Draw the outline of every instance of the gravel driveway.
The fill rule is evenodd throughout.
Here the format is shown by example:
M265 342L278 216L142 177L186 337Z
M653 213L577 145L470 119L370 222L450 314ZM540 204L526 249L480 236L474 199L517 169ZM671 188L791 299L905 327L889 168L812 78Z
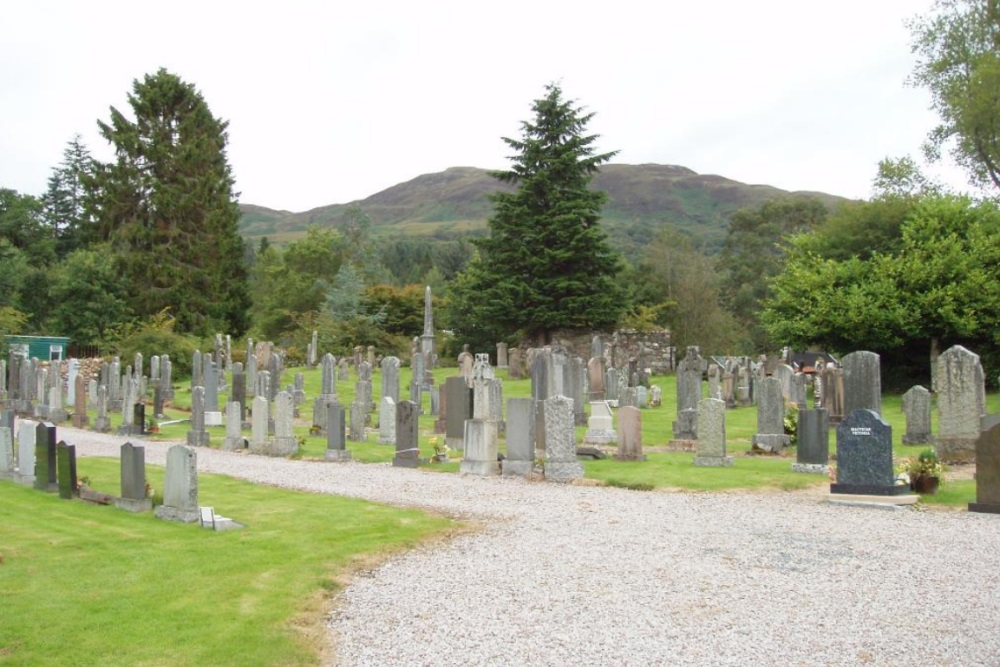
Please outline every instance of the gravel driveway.
M363 498L396 505L416 506L483 521L484 530L398 556L347 586L328 624L339 665L914 665L1000 665L1000 516L948 511L894 511L826 505L817 492L717 493L659 493L590 486L568 486L397 469L384 465L293 461L199 449L198 469L291 488ZM60 427L60 434L83 454L116 456L124 439ZM146 443L146 462L162 465L168 444Z

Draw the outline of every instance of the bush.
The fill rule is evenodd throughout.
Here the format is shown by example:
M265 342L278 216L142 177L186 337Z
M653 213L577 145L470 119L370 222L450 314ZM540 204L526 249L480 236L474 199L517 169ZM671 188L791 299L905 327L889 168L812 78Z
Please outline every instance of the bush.
M176 379L184 377L190 377L192 366L192 357L199 344L196 338L176 333L169 329L160 328L155 326L147 326L129 335L119 343L119 355L125 363L130 363L135 354L139 352L143 354L144 362L148 367L149 359L154 355L160 356L169 355L172 368L172 377Z

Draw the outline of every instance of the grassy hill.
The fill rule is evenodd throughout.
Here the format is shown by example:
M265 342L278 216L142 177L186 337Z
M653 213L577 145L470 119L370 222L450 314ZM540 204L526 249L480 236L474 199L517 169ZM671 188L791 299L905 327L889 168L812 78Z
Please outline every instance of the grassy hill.
M648 242L662 225L671 225L701 239L710 247L718 247L724 239L730 214L744 207L754 207L768 199L784 195L815 196L830 207L844 199L831 195L812 192L791 193L766 185L749 185L714 175L703 175L679 166L650 164L638 165L613 164L604 166L594 179L593 186L608 193L603 222L613 243L627 251ZM345 219L345 213L350 206L358 206L371 218L374 232L379 235L395 233L446 237L484 231L492 208L487 195L507 187L490 176L487 170L471 167L452 167L443 172L422 175L355 202L328 205L297 214L241 203L240 233L247 238L269 237L272 242L286 242L302 235L309 226L339 226Z

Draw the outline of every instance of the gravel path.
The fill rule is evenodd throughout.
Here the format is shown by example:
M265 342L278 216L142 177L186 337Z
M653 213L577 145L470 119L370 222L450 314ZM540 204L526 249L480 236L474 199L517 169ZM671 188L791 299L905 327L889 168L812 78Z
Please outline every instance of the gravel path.
M357 577L343 593L329 624L339 665L903 665L1000 665L1000 516L943 511L893 511L824 505L818 493L645 493L605 487L567 486L396 469L383 465L313 463L199 449L198 469L285 487L364 498L397 505L418 506L485 521L485 530L396 557L369 575ZM60 434L83 454L116 456L122 439L60 428ZM162 464L167 445L146 442L146 462Z

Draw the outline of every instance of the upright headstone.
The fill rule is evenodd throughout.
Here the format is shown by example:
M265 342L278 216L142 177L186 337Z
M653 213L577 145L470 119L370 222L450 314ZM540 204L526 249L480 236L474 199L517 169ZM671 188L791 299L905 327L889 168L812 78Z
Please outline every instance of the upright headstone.
M587 364L587 370L590 401L601 401L605 400L605 372L603 359L598 357L591 357Z
M346 431L345 410L343 405L336 401L332 401L326 404L327 415L326 426L327 447L324 458L328 461L349 461L352 457L351 452L346 449Z
M161 380L160 385L163 390L165 400L171 400L174 398L174 388L172 384L172 363L168 355L163 355L161 358Z
M252 405L250 451L254 453L263 453L268 450L269 424L269 402L264 395L259 395L254 397Z
M700 401L697 410L697 454L694 460L694 466L715 467L727 467L732 465L732 457L726 455L725 402L719 399L707 398Z
M219 426L223 424L222 415L219 404L218 391L218 370L215 362L210 359L206 359L204 363L204 417L206 426Z
M36 425L35 448L35 473L34 488L37 490L53 492L57 491L57 437L55 425L48 422L40 422Z
M419 406L411 401L402 401L397 405L396 414L396 448L395 455L391 464L396 467L416 468L419 460L418 435L418 428Z
M574 419L574 407L573 398L557 395L544 401L545 450L546 454L545 471L545 479L558 482L568 482L584 476L583 468L576 457L576 449Z
M9 481L14 479L16 464L13 445L12 429L7 426L0 426L0 480L5 481Z
M466 421L464 427L464 448L463 457L460 467L460 473L486 476L500 474L500 465L498 459L498 435L496 422L482 419L472 419Z
M507 401L506 430L506 457L502 463L502 475L507 476L523 476L529 474L532 470L534 465L535 443L535 401L530 398L514 398Z
M620 460L636 460L643 461L647 459L643 453L642 436L642 413L638 408L627 406L620 409L618 413L618 421L617 440L618 450L614 457Z
M722 371L719 365L711 362L708 367L707 378L708 376L708 397L719 399L723 399L723 394L721 380Z
M520 348L516 347L508 351L508 379L521 379L524 375L524 368L523 355Z
M881 391L880 358L877 353L865 351L848 353L842 360L844 391L843 403L846 415L856 410L872 410L877 414L881 415Z
M379 438L378 442L382 444L395 444L396 438L395 428L396 420L396 403L391 396L383 396L380 403L379 418Z
M258 371L256 357L251 355L247 359L246 369L247 377L247 395L248 399L257 396L258 376Z
M472 391L463 377L450 377L445 380L445 387L447 409L446 420L446 445L453 449L461 449L464 442L464 421L473 418L473 404Z
M77 375L74 380L75 387L74 398L74 412L71 421L73 428L85 428L89 426L89 417L87 413L87 393L85 389L85 378L81 375Z
M829 455L829 423L827 411L822 408L801 410L798 414L796 462L792 464L793 472L826 474L828 469Z
M590 402L591 412L588 422L588 427L583 439L583 445L604 445L616 442L618 438L613 425L613 417L611 409L608 403L604 401L594 401Z
M996 424L982 432L977 440L976 451L976 502L968 504L968 511L973 512L1000 514L1000 424Z
M684 360L680 362L676 373L677 381L677 420L673 423L674 442L687 444L698 439L697 428L697 411L701 397L701 385L704 361L701 357L698 346L688 346Z
M790 436L784 433L784 400L782 382L777 378L771 377L765 379L758 390L757 417L757 433L751 437L751 443L754 450L772 453L781 453L790 443Z
M945 463L970 463L975 461L976 443L979 438L982 417L985 413L985 398L984 375L979 356L956 344L938 357L936 378L938 395L938 435L936 447L940 460Z
M497 343L497 367L505 369L509 368L508 350L508 346L506 342Z
M350 418L349 439L358 442L363 442L367 440L366 424L367 412L365 406L357 402L350 404Z
M382 378L382 386L381 393L382 397L391 397L394 403L398 403L399 399L400 383L400 361L397 357L391 356L382 359L381 364Z
M200 516L198 505L198 485L196 449L182 445L174 445L167 452L166 466L162 505L156 507L155 516L161 519L192 523L198 520Z
M69 445L61 440L57 445L58 491L61 498L66 499L71 499L78 494L77 464L76 461L76 449L75 445Z
M902 395L902 408L906 421L906 431L902 438L902 444L907 445L925 445L933 442L933 437L931 433L931 394L927 389L919 385L915 385Z
M67 361L67 405L75 405L76 400L77 386L76 380L79 375L80 361L74 358Z
M227 403L225 416L226 428L226 435L223 441L222 449L229 451L242 451L244 448L244 439L241 432L243 422L240 412L240 403L233 401Z
M793 393L792 385L795 372L794 368L788 364L782 363L777 365L772 376L779 380L783 401L788 402L792 401Z
M895 484L895 475L893 466L891 426L881 419L878 413L869 409L859 409L850 413L836 428L837 450L837 481L831 485L831 493L889 496L905 495L910 491L908 486Z
M17 433L18 443L17 457L18 475L17 482L25 486L33 486L35 481L35 468L37 428L37 423L31 420L19 420Z
M152 499L148 498L144 459L144 447L134 445L127 441L120 447L120 463L121 497L114 502L117 507L133 512L148 511L152 509Z
M237 362L233 364L231 386L231 390L230 401L238 403L241 425L247 422L246 416L247 400L247 378L241 363Z
M204 398L205 391L204 387L199 386L195 386L192 391L191 406L191 428L187 434L187 444L190 446L208 446L210 443L210 436L206 429L205 421Z
M293 415L294 408L292 396L286 391L280 391L275 398L275 435L268 453L277 456L287 456L295 453L298 449L298 442L293 431L294 420Z

